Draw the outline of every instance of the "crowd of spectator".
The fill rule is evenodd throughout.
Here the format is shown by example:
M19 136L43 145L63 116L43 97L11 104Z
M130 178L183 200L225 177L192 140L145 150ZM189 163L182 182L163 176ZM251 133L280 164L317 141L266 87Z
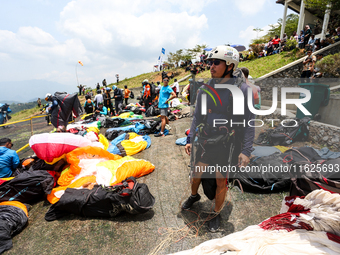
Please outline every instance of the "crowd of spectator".
M307 52L309 49L313 52L328 46L336 42L340 41L340 25L336 28L330 28L327 34L325 39L316 38L315 34L313 34L312 30L309 25L306 25L304 29L298 34L294 31L289 40L286 32L283 36L281 40L277 34L274 38L271 37L267 43L263 44L250 45L254 49L250 49L245 53L240 53L240 61L245 61L257 58L268 56L282 52L282 51L291 50L295 48L303 49Z

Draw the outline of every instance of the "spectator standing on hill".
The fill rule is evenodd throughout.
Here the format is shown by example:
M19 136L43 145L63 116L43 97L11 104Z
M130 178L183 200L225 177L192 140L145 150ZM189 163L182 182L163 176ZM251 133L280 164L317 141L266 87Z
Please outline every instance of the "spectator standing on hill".
M307 45L310 38L312 34L312 30L310 29L309 25L306 25L304 31L304 47Z
M4 178L11 177L13 173L16 169L20 162L19 157L16 151L12 150L13 144L9 138L1 138L0 141L0 178Z
M179 91L179 82L178 84L177 79L174 79L174 82L172 86L171 87L174 92L175 92L176 96L177 97L178 97Z
M102 82L103 87L106 89L107 85L106 79L105 78Z
M38 98L37 103L37 104L40 109L41 105L41 100L42 99Z
M125 105L128 105L128 100L131 92L128 88L126 84L124 87L124 93Z
M96 88L98 90L100 90L100 85L98 81Z
M312 75L314 70L314 66L316 61L316 57L314 56L312 56L312 50L310 49L309 48L307 52L307 56L306 58L303 62L303 70L301 76L301 82L305 82L305 78L309 79Z
M97 94L94 99L94 103L96 104L96 107L98 107L98 104L102 102L103 102L103 97L101 93L101 91L99 88L97 91Z
M83 88L83 86L81 84L78 86L79 90L79 96L81 96Z

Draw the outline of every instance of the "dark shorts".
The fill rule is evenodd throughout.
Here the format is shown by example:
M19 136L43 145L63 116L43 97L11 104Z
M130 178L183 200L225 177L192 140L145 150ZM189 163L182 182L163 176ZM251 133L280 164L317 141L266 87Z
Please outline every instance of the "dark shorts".
M209 168L204 169L204 178L216 178L216 172L220 172L225 178L231 166L236 166L238 162L238 157L240 153L240 150L237 145L231 147L231 143L224 145L223 144L217 145L206 145L204 146L198 145L195 159L196 164L199 162L209 165Z
M162 116L166 116L167 118L168 114L168 108L159 108L160 112L161 117Z

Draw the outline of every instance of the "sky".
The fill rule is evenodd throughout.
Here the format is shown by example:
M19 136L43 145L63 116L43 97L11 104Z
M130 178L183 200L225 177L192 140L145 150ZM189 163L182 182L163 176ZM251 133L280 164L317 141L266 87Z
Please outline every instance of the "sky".
M8 95L0 94L0 100L20 95L25 100L32 98L30 86L38 86L42 94L49 92L58 84L68 92L76 92L78 83L93 87L97 82L101 83L104 78L110 83L116 81L115 75L119 74L120 80L152 71L163 48L165 49L165 60L167 54L176 50L192 48L196 45L206 44L210 47L225 44L242 44L248 48L251 39L256 38L257 33L252 30L258 27L264 29L258 36L264 35L269 28L269 24L275 24L283 15L284 7L273 0L152 0L32 0L0 0L0 87L8 85L18 86L18 91L14 88L8 89ZM79 59L83 65L78 64Z

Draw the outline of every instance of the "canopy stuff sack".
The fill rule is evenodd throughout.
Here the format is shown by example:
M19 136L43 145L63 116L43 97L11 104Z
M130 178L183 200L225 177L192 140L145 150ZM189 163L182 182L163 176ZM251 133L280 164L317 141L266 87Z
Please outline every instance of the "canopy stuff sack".
M285 126L281 125L273 129L268 129L265 131L260 133L255 143L259 145L289 145L296 141L307 141L309 134L309 129L310 117L305 117L301 119L296 118L296 119L289 122L285 122ZM295 126L296 124L297 122L297 126Z
M7 250L11 249L13 247L12 240L12 236L22 231L26 225L28 221L28 211L25 205L19 202L15 201L9 201L5 202L1 202L0 205L0 254Z
M52 175L46 171L40 170L35 171L27 171L20 174L13 179L4 183L0 187L0 202L7 201L18 201L23 203L27 203L39 200L43 198L45 194L49 194L52 190L54 185L54 179Z
M145 213L153 207L155 201L146 184L137 182L133 176L124 180L123 182L113 186L105 187L95 185L92 190L86 189L66 189L65 193L57 203L51 206L45 217L45 221L52 221L70 214L80 215L86 217L115 217L122 212L127 212L131 214Z
M231 173L230 178L231 180L236 179L235 184L237 185L245 191L249 192L258 193L267 193L284 191L289 189L290 183L289 164L284 162L283 156L279 151L269 156L257 157L252 160L248 166L251 171L247 171Z

